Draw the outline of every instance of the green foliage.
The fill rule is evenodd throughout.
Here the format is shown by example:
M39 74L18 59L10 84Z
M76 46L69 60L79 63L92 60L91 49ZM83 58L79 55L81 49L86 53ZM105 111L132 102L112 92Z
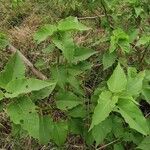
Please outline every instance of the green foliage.
M119 110L118 111L124 118L127 123L128 123L130 127L136 130L144 135L148 135L149 134L149 130L148 125L146 120L142 114L142 113L136 105L136 104L129 99L120 99L118 105Z
M113 109L118 100L118 96L113 96L111 92L109 91L103 91L100 95L98 101L98 103L94 111L94 113L92 119L92 123L90 129L91 129L96 125L97 125L103 121L108 117L110 113ZM103 114L101 115L99 117L99 114Z
M150 146L150 136L149 136L145 138L144 139L138 146L137 149L146 150L148 150Z
M56 102L57 108L61 109L62 110L66 110L71 109L77 106L78 105L84 103L80 100L82 99L80 99L74 94L70 92L66 92L64 91L63 93L63 91L59 93L56 98Z
M122 2L115 0L110 1L104 0L86 1L87 10L98 5L104 9L105 15L101 20L101 25L106 31L106 35L105 40L97 39L107 45L106 50L103 55L99 54L99 47L93 46L84 46L87 44L77 44L73 36L81 32L86 32L91 29L87 27L79 21L77 17L68 17L59 21L53 25L47 24L40 28L34 35L34 39L40 47L44 46L42 52L47 55L52 54L53 60L48 68L48 72L49 80L44 81L25 76L25 66L21 58L19 52L15 53L9 60L4 69L0 72L0 107L5 110L13 125L13 130L16 127L39 141L40 144L46 145L52 142L59 146L63 146L70 135L76 135L83 139L83 143L96 149L101 149L101 146L110 143L108 149L121 150L126 149L131 145L131 149L136 149L148 150L149 146L149 138L150 130L148 114L143 113L140 108L140 101L145 99L145 102L150 103L150 70L142 68L149 68L145 64L145 57L148 53L150 40L147 27L141 28L142 20L139 29L135 23L140 20L145 12L144 7L145 1L140 4L140 0L131 1L127 0ZM8 46L8 42L3 34L0 37L0 46L4 47ZM128 32L128 26L125 26L124 21L134 24ZM71 1L75 6L71 8L76 9L78 2ZM40 63L38 59L37 66L44 66L45 62ZM65 0L61 3L69 5ZM115 7L124 5L118 9ZM91 49L96 47L96 50ZM5 106L1 105L7 103ZM129 15L131 12L134 14Z
M118 49L119 48L121 48L122 51L127 53L131 52L130 51L129 36L121 29L117 29L113 31L113 35L111 37L110 45L109 49L110 53L111 53Z
M109 90L115 93L117 93L121 92L126 89L127 81L126 76L123 70L120 65L121 64L118 64L114 71L112 75L107 82L107 83Z
M7 38L6 35L0 32L0 49L5 48L9 43Z
M107 135L107 134L111 132L112 128L112 120L109 118L105 120L93 128L92 133L93 136L96 142L96 146L97 146L103 142Z
M36 113L36 108L34 104L31 100L31 99L25 96L26 97L21 97L16 100L9 105L7 109L7 112L14 124L20 124L23 129L28 131L28 132L31 136L35 138L39 137L39 119L37 111Z
M107 53L109 52L105 53L103 56L103 58L102 63L103 61L104 70L112 66L116 59L116 53L112 52L114 53Z
M1 88L5 88L9 82L15 80L19 79L24 78L25 72L25 66L23 62L22 62L20 57L19 54L20 53L16 53L9 61L2 72L0 72L0 86Z

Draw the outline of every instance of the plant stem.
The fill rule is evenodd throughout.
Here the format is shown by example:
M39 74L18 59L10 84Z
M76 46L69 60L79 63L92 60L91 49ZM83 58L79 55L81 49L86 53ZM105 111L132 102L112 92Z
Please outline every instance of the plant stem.
M109 23L110 28L113 29L113 27L109 19L109 18L105 5L103 0L101 0L101 4L104 10L105 15L108 23Z
M95 150L101 150L115 143L119 141L119 139L115 140L105 145L104 145L97 149Z

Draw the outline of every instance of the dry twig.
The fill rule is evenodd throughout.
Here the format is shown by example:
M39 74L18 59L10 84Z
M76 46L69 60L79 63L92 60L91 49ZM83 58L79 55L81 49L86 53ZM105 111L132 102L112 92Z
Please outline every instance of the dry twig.
M34 75L36 75L39 79L46 80L47 78L45 75L35 68L35 67L22 53L13 46L11 45L12 44L8 45L6 49L12 53L15 53L17 50L20 56L24 62L26 66L30 68Z

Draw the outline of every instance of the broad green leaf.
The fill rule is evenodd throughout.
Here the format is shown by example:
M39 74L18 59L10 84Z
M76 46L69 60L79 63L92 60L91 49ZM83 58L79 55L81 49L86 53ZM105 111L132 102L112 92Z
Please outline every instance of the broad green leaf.
M137 69L134 67L128 67L128 68L127 72L128 70L127 74L128 72L128 78L131 79L136 77L137 75Z
M149 81L150 81L150 70L145 70L145 75L146 73L145 79Z
M149 43L150 41L150 36L144 35L138 40L138 43L137 41L136 46L144 45Z
M141 91L142 93L142 89L143 81L145 76L145 72L141 72L134 78L128 78L127 85L127 92L129 95L133 95L134 96L140 94Z
M68 70L69 74L73 75L74 76L81 75L79 74L84 73L84 71L91 69L93 65L89 62L85 61L81 61L83 62L79 62L78 64L75 64L70 67L68 67Z
M83 128L83 134L85 141L88 146L91 146L93 144L94 140L94 138L92 134L92 131L88 131L88 129L87 128Z
M118 101L118 97L117 96L113 96L113 94L109 91L103 91L100 95L98 101L98 103L94 111L94 113L92 117L92 123L90 129L91 129L96 125L97 125L106 119L113 110L113 109Z
M52 40L56 47L60 49L63 53L64 56L70 63L73 59L75 47L73 39L70 33L67 33L63 32L58 34L54 36L53 36Z
M125 130L124 125L123 127L124 123L124 120L120 117L116 116L118 115L113 115L112 120L112 132L116 138L122 138L124 134Z
M72 62L75 63L80 62L78 61L83 61L87 59L98 52L94 51L91 49L86 48L82 47L76 47L74 54L74 58Z
M99 146L97 145L102 144L103 140L106 138L107 134L111 132L112 126L112 120L109 118L105 120L104 121L97 125L92 129L92 133L94 138L96 142L96 146Z
M148 137L145 137L143 141L138 145L137 149L145 150L149 150L150 148L150 136L146 136Z
M121 92L126 89L127 81L126 76L124 72L119 63L118 64L113 73L107 82L107 83L109 90L115 93Z
M33 137L38 139L39 135L39 117L37 111L36 113L36 108L33 102L27 97L21 97L17 99L13 102L7 107L7 112L10 117L11 121L16 124L20 124L23 129L27 131L28 131L29 135L31 135Z
M109 50L110 53L114 52L117 48L117 40L115 36L111 36L111 38Z
M149 103L150 103L150 83L149 85L150 79L150 73L147 69L145 72L145 78L143 82L142 95L143 95L145 100Z
M25 66L23 62L20 57L18 52L16 52L8 62L4 69L0 74L0 86L1 88L5 88L8 83L13 80L17 79L24 78L25 74Z
M78 21L77 17L74 17L70 16L70 17L60 20L58 24L58 30L63 31L74 30L83 31L91 29L87 27Z
M84 118L86 115L86 110L85 106L81 105L79 105L73 108L74 109L69 110L68 114L67 112L68 116L70 116L76 118Z
M142 12L144 12L143 8L140 6L136 7L134 7L135 13L136 13L136 17L140 16Z
M129 39L130 43L133 43L136 38L138 37L139 33L139 29L137 28L133 29L132 28L129 34L131 35L129 35Z
M52 128L53 130L53 122L51 118L49 117L51 116L40 116L39 121L39 142L42 144L48 144L48 142L52 139L51 135L53 131Z
M68 75L67 82L74 88L74 92L80 94L80 95L84 95L84 92L80 85L81 85L81 81L79 80L75 77L71 75Z
M8 42L6 35L2 33L0 33L0 48L4 48L9 44L9 40Z
M129 53L131 49L129 41L120 41L119 44L118 44L123 52Z
M108 52L103 55L103 60L102 60L104 68L104 70L110 67L111 66L112 66L116 59L116 53L108 53Z
M119 110L117 110L123 117L127 123L128 123L130 127L145 135L149 134L149 130L148 126L147 121L144 117L142 113L138 107L130 100L126 99L127 100L123 99L120 99L118 105Z
M144 59L147 64L150 65L150 61L149 56L145 56L145 58Z
M142 90L142 94L147 102L150 104L150 88L143 88Z
M82 99L81 99L71 92L67 91L67 92L60 91L57 96L56 98L56 102L57 108L61 109L62 110L68 110L73 108L77 106L78 105L83 103Z
M38 44L45 40L50 36L54 34L57 30L57 27L54 25L47 24L42 27L35 33L34 38L37 42Z
M12 81L7 85L5 89L6 89L7 93L5 93L5 95L7 98L11 98L16 97L21 94L24 94L29 93L33 91L38 91L47 87L51 87L50 86L52 87L52 90L55 84L54 82L43 81L41 80L31 78L29 79L17 79Z
M51 94L54 89L56 85L57 84L54 84L50 86L42 89L38 91L33 91L31 94L31 99L35 101L40 100L41 100L47 97Z
M112 150L124 150L124 149L123 145L119 144L115 144L114 147L114 149Z
M66 141L68 130L68 126L66 122L55 122L53 126L52 138L56 144L60 146L60 145L64 144L65 140Z
M72 132L70 133L75 134L82 135L83 131L83 127L84 123L83 123L82 119L78 118L72 118L74 119L71 118L68 123L69 132Z
M4 94L0 89L0 101L4 98Z
M56 81L58 86L61 86L59 87L64 88L65 84L67 83L67 79L68 75L66 68L63 66L53 66L51 69L51 71L52 79Z
M110 53L114 52L117 48L119 45L121 47L123 52L127 52L127 54L130 50L129 46L130 48L129 41L129 37L123 30L119 28L120 29L117 29L113 31L113 35L111 37L109 51Z

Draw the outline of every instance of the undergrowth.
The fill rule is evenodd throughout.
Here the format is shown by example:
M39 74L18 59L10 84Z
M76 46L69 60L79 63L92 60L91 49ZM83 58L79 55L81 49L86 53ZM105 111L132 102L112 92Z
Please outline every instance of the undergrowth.
M134 149L149 150L150 144L150 122L149 118L150 114L150 72L149 67L150 49L150 22L149 18L150 10L149 0L126 0L122 1L116 0L97 0L79 1L75 0L43 1L13 0L0 2L2 11L1 18L6 18L0 24L0 61L1 59L0 68L1 68L0 77L0 148L9 149L62 149L97 150L104 149L113 150ZM32 66L39 70L39 74L44 74L45 80L36 79L37 72L22 59L22 52L34 65ZM12 56L9 56L8 49L13 45L18 49ZM11 16L7 11L11 11ZM29 66L27 69L25 64Z

